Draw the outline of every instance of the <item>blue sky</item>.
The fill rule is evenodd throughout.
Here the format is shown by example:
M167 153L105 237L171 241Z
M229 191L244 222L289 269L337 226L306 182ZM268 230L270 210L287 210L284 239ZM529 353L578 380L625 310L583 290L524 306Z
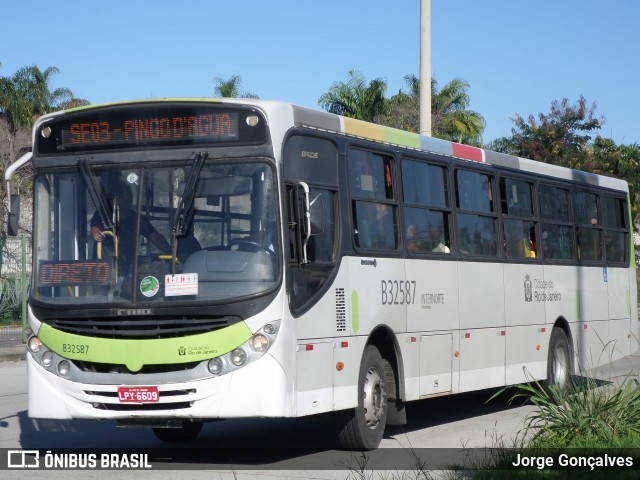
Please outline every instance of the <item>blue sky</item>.
M266 99L279 99L318 109L317 100L336 81L346 81L349 69L359 69L368 81L379 76L388 80L388 97L404 87L403 76L419 73L419 0L325 0L314 2L298 0L171 0L112 0L105 2L62 0L55 2L39 0L20 1L0 0L3 21L0 31L0 75L9 76L24 65L57 66L61 73L54 78L53 87L64 86L93 103L151 97L213 96L216 76L225 79L236 73L242 77L243 89ZM566 97L573 103L582 95L607 119L600 134L622 144L640 143L640 27L640 0L431 0L432 30L432 73L441 87L453 78L464 78L470 85L471 107L486 119L485 142L510 134L515 113L523 115L549 113L551 102Z

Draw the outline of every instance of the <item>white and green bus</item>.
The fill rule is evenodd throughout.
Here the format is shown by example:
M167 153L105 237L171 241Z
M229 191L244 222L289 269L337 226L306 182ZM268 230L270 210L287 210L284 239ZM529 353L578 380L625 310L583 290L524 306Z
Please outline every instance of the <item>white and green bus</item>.
M6 170L7 182L15 170L30 161L34 175L33 270L28 307L28 409L30 417L56 419L112 419L122 426L150 426L162 441L195 439L203 422L237 417L296 417L333 412L341 445L354 449L377 448L387 425L406 423L406 402L437 396L520 383L534 378L565 387L571 374L627 356L638 349L637 293L628 190L626 182L384 127L284 103L258 100L159 99L84 107L46 115L33 128L33 151ZM17 202L11 197L10 229L15 227Z

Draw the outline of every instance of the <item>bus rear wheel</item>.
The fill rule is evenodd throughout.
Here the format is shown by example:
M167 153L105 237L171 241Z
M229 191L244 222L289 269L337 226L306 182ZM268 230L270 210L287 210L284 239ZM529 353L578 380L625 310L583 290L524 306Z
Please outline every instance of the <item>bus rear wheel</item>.
M196 439L202 428L204 422L199 422L183 421L181 426L176 428L152 428L153 432L159 440L170 443L191 441Z
M342 448L353 450L369 450L377 448L381 441L385 430L387 415L387 383L384 362L377 348L369 344L364 351L359 373L358 384L358 406L354 409L337 412L338 430L338 438Z
M572 373L571 364L571 348L566 333L562 328L554 327L551 334L549 346L547 370L547 376L546 387L554 386L554 388L563 392L567 391L571 384L571 377Z

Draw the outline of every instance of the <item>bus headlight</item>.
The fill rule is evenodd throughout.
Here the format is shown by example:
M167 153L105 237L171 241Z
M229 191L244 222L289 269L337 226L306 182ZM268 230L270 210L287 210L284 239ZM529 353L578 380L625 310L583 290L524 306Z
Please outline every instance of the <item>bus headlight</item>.
M47 351L42 355L41 359L42 365L48 368L52 365L54 356L52 352L51 351Z
M29 350L33 353L38 353L42 347L43 345L42 341L36 336L34 336L30 338L28 342L28 346Z
M237 366L240 366L244 364L247 358L247 354L245 350L241 348L237 348L231 353L231 357L230 357L233 364Z
M218 374L222 373L223 367L223 363L221 359L219 358L215 358L208 361L208 369L211 373L215 375L220 375Z
M61 376L65 376L69 373L70 367L70 365L68 361L64 360L58 364L57 368L58 372Z
M207 360L201 364L203 367L206 362L206 369L214 376L219 376L228 374L253 362L257 361L264 356L275 343L281 320L273 320L266 324L241 345L234 349L217 357Z
M257 334L252 337L251 342L251 347L257 352L265 352L268 348L269 344L269 340L265 335L261 334Z

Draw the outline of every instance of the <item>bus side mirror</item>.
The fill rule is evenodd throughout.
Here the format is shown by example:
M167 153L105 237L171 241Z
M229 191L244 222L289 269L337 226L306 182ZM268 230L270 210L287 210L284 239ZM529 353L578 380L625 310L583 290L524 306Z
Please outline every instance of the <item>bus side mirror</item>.
M7 221L7 234L10 236L18 236L19 223L20 201L20 197L16 194L11 194L10 197L10 202Z

